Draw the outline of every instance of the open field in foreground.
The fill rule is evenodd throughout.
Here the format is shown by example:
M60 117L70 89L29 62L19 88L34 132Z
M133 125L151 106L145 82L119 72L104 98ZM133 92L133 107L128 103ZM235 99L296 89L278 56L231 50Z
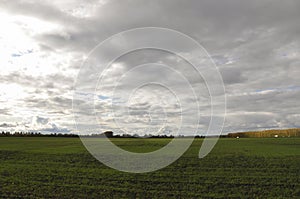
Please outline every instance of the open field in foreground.
M0 198L214 198L300 198L300 138L253 138L233 139L229 138L221 139L211 153L203 159L198 159L198 152L203 139L196 139L188 151L178 160L166 168L152 173L140 174L123 173L109 168L97 161L86 151L79 138L50 138L42 137L38 138L26 137L0 137ZM139 152L156 150L170 141L169 139L113 139L114 143L127 150Z

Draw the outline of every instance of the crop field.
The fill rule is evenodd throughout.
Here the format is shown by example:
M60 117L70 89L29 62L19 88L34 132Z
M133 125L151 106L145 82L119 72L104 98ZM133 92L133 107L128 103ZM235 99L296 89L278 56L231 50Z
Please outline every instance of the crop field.
M141 174L126 173L114 170L102 164L89 154L82 144L79 138L33 137L0 137L0 198L138 198L300 198L300 138L244 138L240 139L226 138L220 139L211 153L203 159L198 159L198 152L203 140L199 138L195 140L187 152L177 161L165 168L158 171ZM140 152L152 151L158 149L168 143L171 139L156 139L112 138L113 142L120 147L129 151Z

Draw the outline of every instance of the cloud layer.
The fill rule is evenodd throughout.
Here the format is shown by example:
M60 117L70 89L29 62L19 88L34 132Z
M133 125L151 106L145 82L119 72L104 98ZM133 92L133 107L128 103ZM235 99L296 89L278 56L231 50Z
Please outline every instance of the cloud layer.
M0 81L0 130L34 130L47 132L60 131L76 132L72 114L72 99L75 80L83 60L87 58L91 49L104 40L112 35L128 29L151 26L168 28L183 32L199 42L208 52L216 64L224 81L227 98L227 113L224 132L255 130L259 129L300 127L300 111L299 107L300 89L299 79L300 73L300 27L299 23L300 13L300 1L292 0L284 2L277 0L259 0L249 1L227 0L223 1L209 0L200 0L179 1L173 0L155 1L133 0L118 1L92 0L42 1L0 0L0 23L2 27L0 31L0 64L1 68ZM171 131L172 123L176 125L180 110L178 102L170 100L172 94L154 87L140 89L131 99L127 121L121 105L114 103L114 110L120 115L117 119L134 129L138 129L136 133L149 134L149 125L166 133ZM110 91L119 76L135 65L150 62L169 64L172 67L184 67L185 63L176 56L160 51L143 50L121 57L113 64L105 77L105 89L98 90L96 106L100 124L107 129L117 129L110 105L117 100L108 97L106 91ZM154 77L171 83L184 96L186 87L174 76L167 72L152 70L138 70L119 87L119 94L130 92L138 78L142 79ZM196 78L192 85L196 87L200 98L201 121L199 126L205 129L209 120L209 97L203 79ZM191 106L181 107L186 112L190 111L194 102L185 95L183 103ZM159 102L170 102L162 107L153 106ZM192 71L188 70L186 73L192 82ZM169 114L168 125L164 119L165 114ZM115 47L120 48L125 43L117 43ZM101 58L110 55L108 50ZM185 53L193 57L193 51ZM87 123L87 128L92 128L92 124ZM87 113L82 112L82 118ZM165 107L165 113L161 108Z

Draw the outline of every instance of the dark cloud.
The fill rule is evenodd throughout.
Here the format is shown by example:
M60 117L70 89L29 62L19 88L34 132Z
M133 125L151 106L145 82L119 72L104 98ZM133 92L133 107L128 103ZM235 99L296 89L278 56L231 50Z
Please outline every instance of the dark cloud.
M242 71L238 70L238 68L221 68L221 70L220 70L223 80L226 85L239 83L243 83L243 82L247 81L247 77L243 76Z
M36 120L36 123L44 125L48 123L49 122L49 118L45 118L38 116L37 115L35 122Z
M5 123L1 123L0 126L0 128L8 128L17 127L17 124Z

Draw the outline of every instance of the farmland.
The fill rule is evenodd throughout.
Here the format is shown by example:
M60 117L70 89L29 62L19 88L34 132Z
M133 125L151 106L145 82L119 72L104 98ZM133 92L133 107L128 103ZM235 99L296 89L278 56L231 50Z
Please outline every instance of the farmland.
M87 151L82 144L79 138L33 137L0 137L0 198L214 198L300 198L300 138L244 138L240 139L228 138L220 139L211 153L203 159L198 159L198 152L203 140L199 138L195 140L187 152L179 159L168 167L155 172L140 174L135 174L120 172L112 169L95 160ZM120 147L129 151L140 152L154 151L168 143L171 139L156 139L112 138L113 142Z

